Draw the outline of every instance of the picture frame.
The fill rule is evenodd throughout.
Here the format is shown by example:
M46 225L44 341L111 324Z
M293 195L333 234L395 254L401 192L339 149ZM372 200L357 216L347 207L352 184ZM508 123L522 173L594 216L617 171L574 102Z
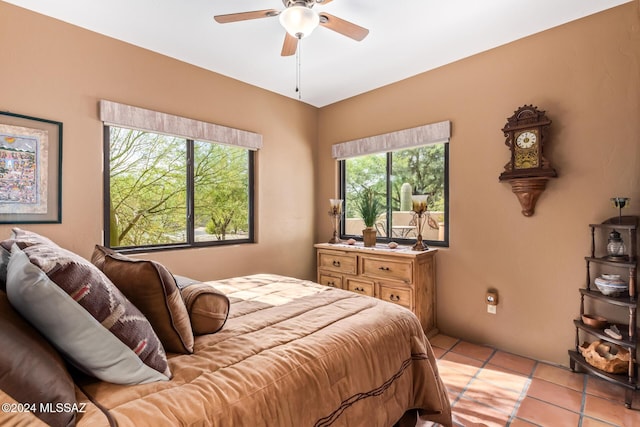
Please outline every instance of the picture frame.
M63 126L61 122L0 111L0 224L51 223L61 223L61 179Z

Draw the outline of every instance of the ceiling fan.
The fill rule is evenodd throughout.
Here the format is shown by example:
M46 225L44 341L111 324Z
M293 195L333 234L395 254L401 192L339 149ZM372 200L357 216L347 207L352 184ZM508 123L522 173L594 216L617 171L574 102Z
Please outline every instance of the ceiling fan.
M296 53L299 40L309 35L316 27L320 25L357 41L362 41L368 34L370 30L324 12L317 12L312 9L315 4L324 5L334 0L282 0L285 8L281 11L269 9L213 16L215 21L221 24L255 19L279 16L280 22L286 30L285 37L281 53L282 56L289 56Z

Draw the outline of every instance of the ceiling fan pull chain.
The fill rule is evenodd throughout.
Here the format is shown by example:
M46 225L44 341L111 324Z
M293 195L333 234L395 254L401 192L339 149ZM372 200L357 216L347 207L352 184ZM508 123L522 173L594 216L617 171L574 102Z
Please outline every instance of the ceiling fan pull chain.
M298 99L301 100L301 90L300 86L301 74L301 48L302 44L301 42L302 38L298 36L298 44L296 54L296 91L298 94Z

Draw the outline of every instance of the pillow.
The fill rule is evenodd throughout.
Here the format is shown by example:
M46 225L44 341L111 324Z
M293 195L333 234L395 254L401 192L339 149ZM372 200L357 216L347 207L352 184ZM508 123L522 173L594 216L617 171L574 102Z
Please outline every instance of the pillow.
M33 414L49 425L59 427L75 425L75 412L58 412L54 411L40 412L40 404L46 404L51 403L54 408L59 404L70 405L76 404L75 387L62 359L55 349L30 325L12 308L5 292L0 292L0 348L4 349L0 354L0 388L17 402L36 404Z
M21 250L30 246L41 244L49 245L53 247L60 247L49 239L36 233L18 228L13 228L9 239L0 242L0 246L10 253L12 248L13 244L17 244Z
M20 241L27 243L27 246L31 246L37 244L46 244L58 247L53 241L32 231L20 229L21 228L14 227L12 230L11 240L15 240Z
M131 258L115 253L105 255L103 262L103 272L126 297L146 316L163 345L166 351L177 353L193 353L194 339L188 313L177 286L174 278L166 268L157 262Z
M67 359L81 370L102 380L120 384L137 384L169 379L170 374L164 350L148 321L97 268L80 257L61 248L40 244L21 249L15 244L12 249L7 276L7 294L12 305L62 353Z
M174 278L179 289L181 290L186 287L195 284L199 284L203 282L196 280L183 276L178 275L174 275Z
M104 262L107 255L112 254L118 253L109 248L99 245L95 245L93 253L91 258L91 262L102 271L104 272Z
M8 261L9 263L10 252L6 249L0 245L0 290L6 290L6 280Z
M193 333L197 335L210 334L217 332L222 328L226 321L228 316L230 303L228 297L218 291L210 285L203 283L194 283L180 289L181 294L188 311L191 322Z
M15 227L12 231L10 238L1 242L0 243L0 290L6 290L6 273L11 249L13 244L17 243L20 248L31 246L38 244L47 244L58 247L52 240L33 232Z

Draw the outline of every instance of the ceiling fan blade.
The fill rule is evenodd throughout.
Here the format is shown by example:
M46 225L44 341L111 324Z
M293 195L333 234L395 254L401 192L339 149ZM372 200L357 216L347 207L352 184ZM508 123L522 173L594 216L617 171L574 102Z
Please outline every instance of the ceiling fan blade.
M229 14L221 15L214 16L214 20L219 23L228 23L255 19L271 17L279 15L280 11L273 9L268 9L266 10L262 10Z
M285 37L281 53L281 56L289 56L294 55L297 49L298 39L285 32Z
M316 0L316 4L324 5L329 3L333 1L334 0Z
M369 34L369 30L345 20L323 12L319 13L320 19L320 25L325 27L358 41L362 40Z

